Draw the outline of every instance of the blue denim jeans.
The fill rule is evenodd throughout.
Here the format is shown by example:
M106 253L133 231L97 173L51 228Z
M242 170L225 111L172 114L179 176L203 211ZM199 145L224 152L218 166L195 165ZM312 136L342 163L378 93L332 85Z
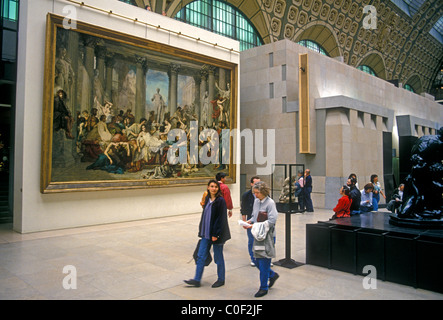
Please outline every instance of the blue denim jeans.
M271 268L271 259L269 258L255 258L255 263L260 272L260 290L268 290L268 285L270 277L271 279L275 274L275 273Z
M196 270L194 280L201 281L205 265L206 259L210 251L211 246L213 246L214 256L214 261L217 266L217 270L218 280L225 281L225 266L223 252L223 244L213 244L211 240L202 238L200 244L198 254Z
M380 200L380 195L379 193L377 194L373 194L373 202L372 200L373 210L371 211L378 211L378 204Z
M254 262L255 264L255 261L253 253L253 249L254 238L251 231L251 228L247 229L245 230L247 230L248 242L248 251L250 256L251 262Z
M312 187L307 187L309 188L305 188L304 193L304 205L306 209L307 212L311 212L315 209L313 209L313 205L311 197Z

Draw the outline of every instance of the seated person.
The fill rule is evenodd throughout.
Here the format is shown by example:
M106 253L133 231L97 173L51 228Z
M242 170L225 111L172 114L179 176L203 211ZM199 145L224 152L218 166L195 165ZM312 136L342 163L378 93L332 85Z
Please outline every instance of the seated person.
M404 186L404 184L400 184L399 186L393 194L391 199L387 205L387 209L393 213L401 206L402 202Z
M339 192L342 197L338 200L338 202L336 206L333 210L335 212L331 219L350 217L350 209L352 201L350 197L350 190L348 186L345 185L341 187Z
M350 192L350 197L352 201L350 209L350 214L352 215L359 214L360 212L361 193L356 186L357 180L354 178L348 178L347 183L348 188L349 186Z
M365 185L363 190L361 190L360 212L364 213L365 212L369 212L373 210L372 195L373 187L372 183L369 183Z

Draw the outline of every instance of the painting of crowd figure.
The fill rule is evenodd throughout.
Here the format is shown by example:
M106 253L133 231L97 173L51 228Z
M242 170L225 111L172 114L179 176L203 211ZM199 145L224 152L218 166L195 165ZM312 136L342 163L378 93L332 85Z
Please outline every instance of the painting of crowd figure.
M170 164L167 156L169 148L178 141L168 140L168 133L175 128L183 130L186 134L188 142L191 131L191 121L200 121L199 132L206 129L214 129L221 141L223 129L229 128L229 107L230 90L221 90L216 83L219 92L216 99L209 101L207 92L203 94L201 116L197 116L199 112L194 104L179 106L172 115L168 110L166 102L158 87L151 99L154 109L144 117L137 119L130 108L117 109L112 102L105 100L103 105L95 95L92 108L79 111L73 116L66 105L67 93L58 86L54 99L54 131L64 130L66 139L75 141L76 152L80 155L82 162L91 162L85 170L102 170L115 174L139 172L145 169L150 169L141 177L147 179L153 179L179 177L185 177L198 172L202 168L206 166L199 161L189 161L189 150L187 162L178 164ZM221 163L221 149L214 150L220 163L211 165L212 170L226 170L228 165ZM199 148L211 141L203 141L199 139Z
M236 169L228 163L233 158L231 140L227 134L236 122L235 105L238 64L144 39L136 38L129 35L79 22L76 29L66 29L61 26L58 16L51 16L50 34L46 41L42 150L42 192L63 192L84 189L141 188L159 185L178 185L199 184L222 170L229 175Z
M189 161L175 165L168 164L168 150L176 141L168 141L168 134L171 129L177 128L185 131L189 142L190 128L190 121L199 121L194 105L179 107L172 115L168 112L164 112L163 100L159 100L160 107L156 109L161 112L150 111L148 116L137 120L130 109L120 111L113 115L112 104L108 102L103 106L93 107L90 114L85 110L77 116L77 144L79 152L83 154L82 161L93 162L87 169L100 169L113 173L136 172L156 166L155 170L148 176L144 178L157 178L184 177L203 168L203 163L193 164ZM213 121L211 126L200 126L200 130L212 128L221 136L221 130L227 127L226 114L221 115L221 107L216 100L211 103L214 110L213 116L219 121ZM214 169L224 169L224 164L216 164ZM207 141L199 140L199 147L203 146Z

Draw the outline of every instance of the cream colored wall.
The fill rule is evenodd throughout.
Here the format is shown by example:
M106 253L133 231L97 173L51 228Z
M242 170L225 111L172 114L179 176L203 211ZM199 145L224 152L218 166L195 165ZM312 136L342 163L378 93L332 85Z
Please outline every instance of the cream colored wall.
M20 22L19 31L17 96L14 171L14 230L23 233L38 231L108 223L200 212L199 202L205 186L163 188L131 190L45 194L40 194L40 166L42 123L43 77L45 41L45 28L47 12L64 16L68 13L66 6L74 4L61 0L21 0L20 5ZM75 6L78 20L188 50L235 63L239 63L239 54L194 41L182 36L175 35L83 7ZM239 46L237 42L179 22L175 20L117 1L103 0L85 0L84 3L90 5L143 21L194 36L198 35L203 40L209 41L238 51ZM234 206L239 206L239 170L237 170L237 184L229 185L233 198Z
M383 146L382 141L383 131L393 132L393 148L398 148L397 126L395 117L401 115L410 115L422 119L433 121L436 127L443 125L443 109L441 105L428 98L410 92L334 59L316 53L289 40L283 40L242 52L241 57L241 129L248 128L276 129L275 149L276 153L276 163L304 164L311 169L314 187L312 196L315 207L324 208L335 204L339 196L338 189L350 173L354 172L358 175L360 188L369 181L372 173L378 174L383 186ZM299 154L297 149L298 141L297 125L298 117L298 57L300 53L308 53L309 57L310 101L312 146L316 153L308 155ZM248 180L254 173L257 166L241 164L241 170ZM284 63L287 67L287 81L281 81L281 68ZM275 85L275 96L270 100L268 86L272 81ZM287 96L287 112L282 112L281 98ZM274 66L269 66L269 53L274 55ZM429 132L429 129L418 128L420 132ZM358 112L362 115L363 121L359 121Z

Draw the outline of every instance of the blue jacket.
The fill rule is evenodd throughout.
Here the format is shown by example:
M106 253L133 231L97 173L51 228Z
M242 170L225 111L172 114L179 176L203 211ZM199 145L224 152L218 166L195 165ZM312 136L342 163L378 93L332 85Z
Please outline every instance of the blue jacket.
M241 209L241 214L247 216L247 220L249 220L251 217L253 209L255 198L252 192L252 190L249 190L242 194Z
M311 175L309 175L305 177L304 188L305 192L308 193L312 192L312 179Z
M210 237L216 237L219 239L212 244L222 244L231 238L231 236L228 222L227 207L224 198L220 196L215 199L212 204L211 212L210 227ZM198 236L203 237L202 231L203 217L204 209L203 209L199 225L199 229ZM205 207L207 205L209 197L206 198Z

